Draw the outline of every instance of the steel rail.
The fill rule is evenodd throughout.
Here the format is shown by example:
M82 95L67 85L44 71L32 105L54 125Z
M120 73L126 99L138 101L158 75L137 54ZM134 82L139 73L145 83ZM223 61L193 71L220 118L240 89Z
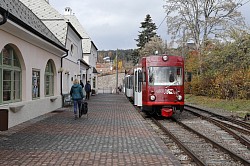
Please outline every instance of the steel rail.
M187 107L199 110L207 113L220 119L221 119L234 123L247 129L248 130L250 130L250 123L247 123L242 121L227 117L214 113L204 109L199 108L185 104L184 108Z
M250 149L250 144L248 139L244 138L241 136L240 136L231 130L227 127L225 126L228 126L235 129L236 130L240 130L248 133L247 134L249 134L249 133L250 132L243 129L239 128L235 126L233 126L224 122L214 119L210 117L205 116L191 110L185 109L185 110L190 112L195 115L210 122L223 129L231 135L236 139L240 141L240 142L246 146L247 146L248 149Z
M162 130L172 139L173 139L176 144L192 159L197 165L201 166L205 166L206 164L197 156L187 147L183 144L182 143L182 142L169 131L158 121L155 119L151 117L151 120Z
M176 119L172 118L174 121L183 127L199 136L200 137L206 140L206 142L209 142L216 147L222 150L226 153L230 155L231 157L237 161L239 161L244 165L249 166L250 164L250 162L247 160L238 155L226 148L217 143L212 140L208 138L202 134L198 132L181 122Z

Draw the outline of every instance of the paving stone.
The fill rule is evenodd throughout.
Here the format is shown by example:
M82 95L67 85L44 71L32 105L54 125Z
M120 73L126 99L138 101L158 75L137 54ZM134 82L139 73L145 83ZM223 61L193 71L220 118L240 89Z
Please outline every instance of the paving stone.
M129 102L123 94L99 94L88 99L89 113L81 118L74 120L72 108L64 109L59 109L62 111L55 111L42 116L9 129L8 131L0 132L1 137L0 142L0 166L15 165L21 166L28 165L54 165L127 165L180 165L176 158L170 152L166 147L161 139L156 136L150 127L141 116Z

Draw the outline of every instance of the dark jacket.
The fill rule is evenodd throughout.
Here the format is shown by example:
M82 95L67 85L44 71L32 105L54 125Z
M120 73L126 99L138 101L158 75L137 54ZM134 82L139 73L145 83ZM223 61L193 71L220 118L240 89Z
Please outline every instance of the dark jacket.
M80 84L83 89L84 85L82 81L80 81Z
M85 88L86 93L87 92L91 92L91 85L88 83L86 83Z
M78 100L83 99L84 96L83 93L81 85L77 84L73 84L75 85L72 85L70 92L70 94L73 100Z

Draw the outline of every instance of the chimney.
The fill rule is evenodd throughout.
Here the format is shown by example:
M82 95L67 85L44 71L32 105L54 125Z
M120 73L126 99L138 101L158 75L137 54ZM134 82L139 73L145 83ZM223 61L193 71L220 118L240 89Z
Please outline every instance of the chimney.
M64 13L64 15L73 15L72 10L70 7L66 7Z

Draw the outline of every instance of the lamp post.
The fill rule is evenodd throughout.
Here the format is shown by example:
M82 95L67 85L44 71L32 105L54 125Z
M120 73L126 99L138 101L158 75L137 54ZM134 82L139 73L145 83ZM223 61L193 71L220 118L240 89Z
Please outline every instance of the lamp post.
M118 92L118 48L116 51L116 95Z

